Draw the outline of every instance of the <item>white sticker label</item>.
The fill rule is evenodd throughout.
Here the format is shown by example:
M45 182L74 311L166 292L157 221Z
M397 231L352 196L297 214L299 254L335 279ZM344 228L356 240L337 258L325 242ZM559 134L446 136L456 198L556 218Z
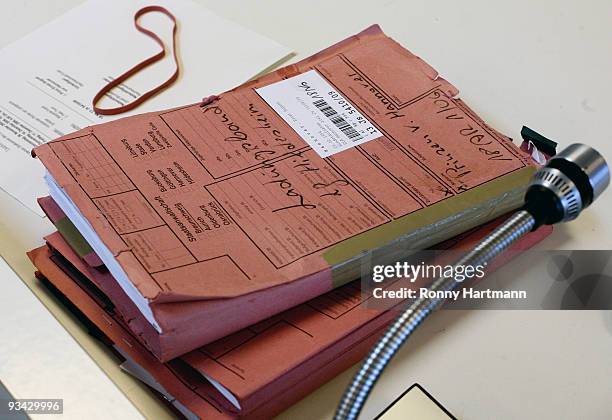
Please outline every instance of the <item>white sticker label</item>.
M315 70L311 70L285 80L280 81L255 90L302 138L323 158L383 136L379 130L374 126L337 90L332 86Z

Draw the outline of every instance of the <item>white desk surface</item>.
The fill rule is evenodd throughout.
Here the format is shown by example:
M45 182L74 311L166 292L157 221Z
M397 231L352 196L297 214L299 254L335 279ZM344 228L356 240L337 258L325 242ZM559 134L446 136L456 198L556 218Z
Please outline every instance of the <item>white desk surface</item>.
M523 123L560 142L561 147L577 140L593 145L612 163L612 135L608 124L612 109L612 56L610 49L612 38L612 3L607 0L575 1L538 0L490 1L328 1L290 2L279 0L252 2L202 0L202 4L222 15L290 46L303 58L376 22L388 34L428 62L462 91L461 97L492 126L518 140ZM441 311L433 316L402 351L377 386L366 407L363 418L371 418L413 383L418 381L455 415L463 419L576 419L607 419L612 417L612 313L600 311ZM66 333L47 334L51 319L41 320L40 303L14 279L2 283L3 303L0 311L3 321L15 313L28 313L16 328L3 326L1 347L26 350L39 335L36 351L14 351L8 360L0 360L0 370L32 358L32 369L4 380L8 389L19 397L65 397L65 417L78 418L86 411L89 418L139 418L135 407ZM42 243L41 236L53 230L49 224L0 191L0 251L20 277L32 280L32 269L23 252ZM558 228L540 247L547 249L612 249L612 192L608 192L575 222ZM0 30L0 47L17 39L74 6L79 0L15 1L3 3ZM346 372L285 412L280 418L295 419L329 418L342 391L353 372ZM151 398L135 383L129 398ZM40 363L50 352L71 355L68 365L62 356ZM146 416L167 416L166 412L146 411ZM101 352L92 341L87 350Z

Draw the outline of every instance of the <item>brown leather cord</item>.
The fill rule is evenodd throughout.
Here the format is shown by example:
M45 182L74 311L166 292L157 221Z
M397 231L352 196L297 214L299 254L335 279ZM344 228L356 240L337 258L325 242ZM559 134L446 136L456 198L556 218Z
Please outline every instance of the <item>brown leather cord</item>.
M161 6L148 6L142 8L135 13L134 18L134 23L137 30L153 39L163 50L136 65L104 86L94 97L92 103L94 112L99 115L115 115L129 111L137 107L150 98L168 87L178 79L179 73L179 63L177 53L176 44L177 22L175 17L165 8ZM175 71L171 77L162 84L145 93L133 101L125 105L113 108L100 108L96 105L101 99L105 95L113 89L140 71L163 58L166 54L166 49L162 40L153 32L143 27L138 23L138 19L143 15L150 12L159 12L164 14L173 21L172 41L173 45L172 47L175 66Z

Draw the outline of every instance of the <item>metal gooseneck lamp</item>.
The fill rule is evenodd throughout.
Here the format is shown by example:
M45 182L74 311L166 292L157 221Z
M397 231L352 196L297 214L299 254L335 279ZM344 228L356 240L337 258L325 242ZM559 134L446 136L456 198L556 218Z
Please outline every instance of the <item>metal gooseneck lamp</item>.
M509 219L458 261L454 264L466 266L486 265L524 235L546 224L554 224L573 220L605 190L610 180L609 169L603 157L595 150L583 144L572 144L552 158L534 174L526 191L524 206ZM399 349L422 322L445 301L441 298L419 298L410 304L398 318L390 326L372 349L350 384L346 389L335 414L335 420L356 419L374 386L388 364ZM450 276L437 279L428 288L433 291L450 291L462 284Z

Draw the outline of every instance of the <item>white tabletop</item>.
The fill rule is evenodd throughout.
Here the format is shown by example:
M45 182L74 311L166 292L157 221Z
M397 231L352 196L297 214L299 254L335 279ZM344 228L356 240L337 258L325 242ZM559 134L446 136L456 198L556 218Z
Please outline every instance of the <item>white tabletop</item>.
M612 56L610 52L612 3L606 0L579 1L527 0L496 2L483 0L463 1L329 1L289 2L280 0L252 2L203 0L199 2L221 15L290 46L303 58L376 22L386 33L429 63L461 90L461 97L492 126L518 140L521 126L525 124L560 142L561 147L577 140L593 146L612 162L612 137L607 123L612 111ZM419 382L456 416L463 419L541 419L610 418L612 414L612 313L600 311L440 311L422 327L385 373L365 408L364 418L371 418L415 382ZM124 395L68 335L46 333L53 318L45 319L37 299L12 277L2 284L3 301L0 315L27 313L19 328L10 327L11 350L32 346L32 336L40 336L37 352L24 352L0 361L2 370L31 357L31 369L1 380L18 397L61 397L88 410L89 417L107 418L111 412L121 418L137 418L141 416ZM20 276L31 279L32 268L24 256L25 250L41 244L42 235L52 230L49 224L0 191L0 252ZM608 192L576 221L561 227L539 247L549 249L612 249L612 193ZM0 48L78 4L80 0L54 0L42 2L8 2L3 5ZM344 373L281 415L288 419L329 418L352 371ZM35 382L32 378L44 378L44 385L30 388L35 395L28 394L27 384ZM70 356L69 366L65 357L45 358L50 349ZM82 408L64 409L68 417L78 418ZM141 391L131 390L130 399L145 398ZM2 340L9 336L2 327Z

